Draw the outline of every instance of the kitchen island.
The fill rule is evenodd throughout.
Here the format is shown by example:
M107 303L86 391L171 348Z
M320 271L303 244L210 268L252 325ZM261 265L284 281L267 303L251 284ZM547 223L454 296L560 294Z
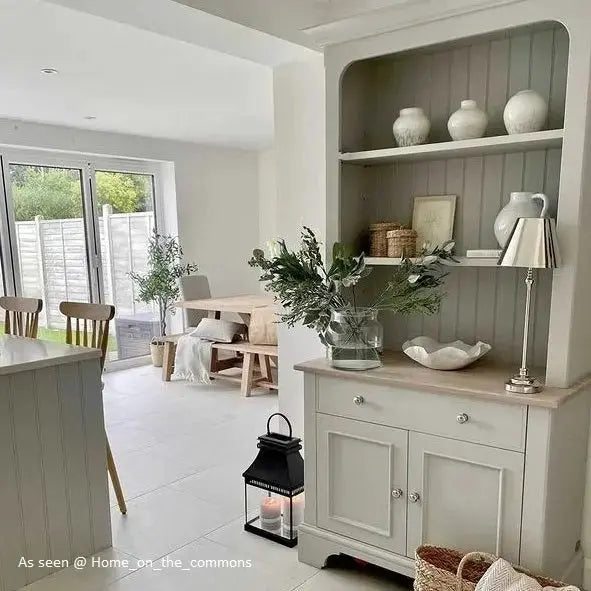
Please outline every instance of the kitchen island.
M110 546L111 539L100 360L100 350L18 337L0 335L0 529L0 590L11 591L60 569L64 563L80 556L87 556ZM47 567L48 560L55 564Z

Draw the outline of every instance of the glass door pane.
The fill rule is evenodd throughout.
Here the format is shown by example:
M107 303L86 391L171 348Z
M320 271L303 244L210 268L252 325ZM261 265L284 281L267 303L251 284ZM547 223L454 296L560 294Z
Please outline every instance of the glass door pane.
M147 269L148 241L155 227L154 206L154 180L153 175L115 171L97 170L94 175L95 181L93 195L99 219L100 245L104 301L116 305L113 335L117 341L116 350L110 352L109 359L125 359L149 354L149 342L158 332L154 305L138 302L135 286L129 275L130 272L144 273Z
M17 277L17 292L26 297L37 297L43 299L44 306L40 319L39 337L63 342L65 338L65 320L59 311L60 302L66 300L88 302L91 298L84 212L83 187L83 175L81 169L11 163L8 167L15 230L13 254L17 258L13 262Z

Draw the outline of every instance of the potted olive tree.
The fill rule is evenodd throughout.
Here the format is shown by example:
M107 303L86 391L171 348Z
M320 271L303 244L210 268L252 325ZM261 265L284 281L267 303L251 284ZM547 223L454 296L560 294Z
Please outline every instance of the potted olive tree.
M174 314L176 310L174 303L179 300L180 296L179 278L195 272L199 269L195 264L182 262L183 254L178 238L173 236L161 235L155 229L149 240L148 251L148 271L144 274L131 272L130 276L138 288L136 299L146 303L155 303L159 313L160 337L153 339L150 345L150 349L153 366L162 367L164 344L164 338L166 334L166 322L168 313Z

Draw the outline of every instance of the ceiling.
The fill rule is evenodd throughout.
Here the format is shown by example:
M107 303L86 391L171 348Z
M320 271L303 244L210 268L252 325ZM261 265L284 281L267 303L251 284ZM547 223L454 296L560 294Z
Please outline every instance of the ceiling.
M104 0L88 3L118 9L119 16L148 17L153 26L138 26L66 7L68 0L56 3L39 0L0 0L0 117L141 135L257 149L271 145L273 138L272 65L297 58L304 49L271 36L167 0L142 0L142 11L137 11L137 0ZM56 68L59 74L41 74L41 68ZM175 26L176 36L167 35L166 24ZM86 0L72 0L71 4L81 7Z

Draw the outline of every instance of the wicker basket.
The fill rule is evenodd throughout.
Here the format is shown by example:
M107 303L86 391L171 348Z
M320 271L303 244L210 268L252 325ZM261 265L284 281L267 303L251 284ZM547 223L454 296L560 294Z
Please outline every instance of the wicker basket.
M428 545L418 547L415 553L415 561L416 575L414 586L414 591L474 591L478 582L497 557L488 553L474 552L466 554L457 550ZM543 586L563 587L567 584L544 576L537 575L521 567L513 566L516 570L534 578Z
M370 234L370 257L388 257L388 251L387 232L391 230L396 230L402 228L402 226L395 222L380 222L378 223L370 224L369 228Z
M391 230L387 232L387 241L388 245L387 252L388 257L398 258L405 257L412 257L416 256L416 248L417 234L416 230L400 228L401 229Z

